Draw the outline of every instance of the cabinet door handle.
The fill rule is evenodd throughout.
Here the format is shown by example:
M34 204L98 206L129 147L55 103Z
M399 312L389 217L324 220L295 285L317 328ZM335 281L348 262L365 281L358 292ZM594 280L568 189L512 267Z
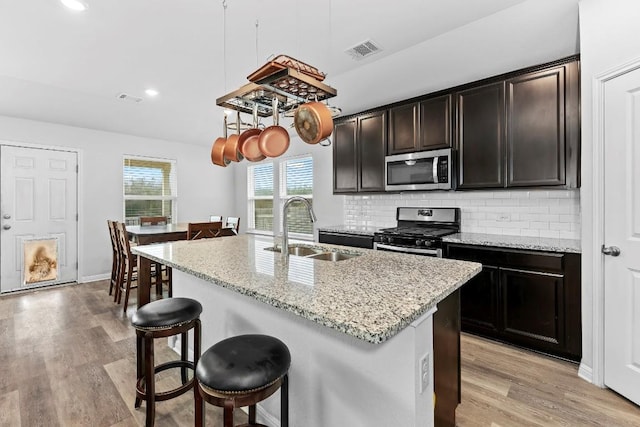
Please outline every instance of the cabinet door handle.
M602 244L601 252L605 255L609 255L615 257L619 256L621 252L619 247L615 246L612 246L606 247Z

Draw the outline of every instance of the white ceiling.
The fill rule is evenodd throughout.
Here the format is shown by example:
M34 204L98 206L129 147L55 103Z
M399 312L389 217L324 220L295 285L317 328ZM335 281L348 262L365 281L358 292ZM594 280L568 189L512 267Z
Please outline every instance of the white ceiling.
M334 0L227 0L226 14L221 0L85 0L89 7L85 12L71 12L57 0L0 0L0 115L23 118L149 137L207 145L221 133L222 108L215 106L215 99L247 82L245 78L273 54L287 54L308 63L328 74L325 82L337 89L339 95L330 102L341 107L346 114L554 59L578 52L578 0ZM382 52L357 62L343 51L370 38L383 48ZM121 101L115 97L122 91L145 99L139 104ZM151 100L143 92L152 86L161 94Z

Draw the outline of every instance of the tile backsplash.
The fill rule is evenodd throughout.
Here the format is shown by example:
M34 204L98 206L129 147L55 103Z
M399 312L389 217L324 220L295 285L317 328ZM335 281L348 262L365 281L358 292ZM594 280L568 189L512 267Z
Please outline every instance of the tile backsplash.
M401 206L434 207L461 207L461 227L463 232L558 238L580 239L580 207L579 190L575 190L528 190L424 192L392 194L346 196L344 205L345 225L384 227L392 227L396 225L396 207Z

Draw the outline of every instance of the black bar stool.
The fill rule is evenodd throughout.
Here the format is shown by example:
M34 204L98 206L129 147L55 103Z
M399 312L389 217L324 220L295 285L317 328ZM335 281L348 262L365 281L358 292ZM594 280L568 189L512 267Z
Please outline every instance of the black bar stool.
M215 344L202 355L196 367L197 390L195 402L195 426L200 427L204 426L205 410L204 401L224 409L224 427L233 427L233 408L249 406L249 424L243 424L242 427L267 427L256 423L256 404L272 395L279 387L281 391L281 427L288 427L288 372L291 362L290 352L285 344L277 338L265 335L241 335L226 339Z
M198 362L200 354L201 325L199 317L202 311L202 306L198 301L187 298L170 298L151 302L138 309L130 321L136 330L137 358L137 375L135 408L139 408L143 399L146 401L146 427L154 426L155 416L155 401L164 401L181 395L193 388L196 395L195 367ZM181 359L164 363L157 366L154 365L154 339L172 336L181 333ZM171 368L181 368L182 385L172 390L155 393L155 374ZM188 332L194 328L194 362L188 361ZM194 374L191 379L187 379L187 369L193 370Z

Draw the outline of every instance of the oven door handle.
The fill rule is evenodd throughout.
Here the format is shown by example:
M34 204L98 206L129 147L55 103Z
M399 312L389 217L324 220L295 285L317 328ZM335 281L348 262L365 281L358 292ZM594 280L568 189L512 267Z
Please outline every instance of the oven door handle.
M421 254L434 256L441 257L442 249L426 249L410 248L400 247L388 245L377 243L374 244L374 249L382 249L386 250L399 252L413 254Z

